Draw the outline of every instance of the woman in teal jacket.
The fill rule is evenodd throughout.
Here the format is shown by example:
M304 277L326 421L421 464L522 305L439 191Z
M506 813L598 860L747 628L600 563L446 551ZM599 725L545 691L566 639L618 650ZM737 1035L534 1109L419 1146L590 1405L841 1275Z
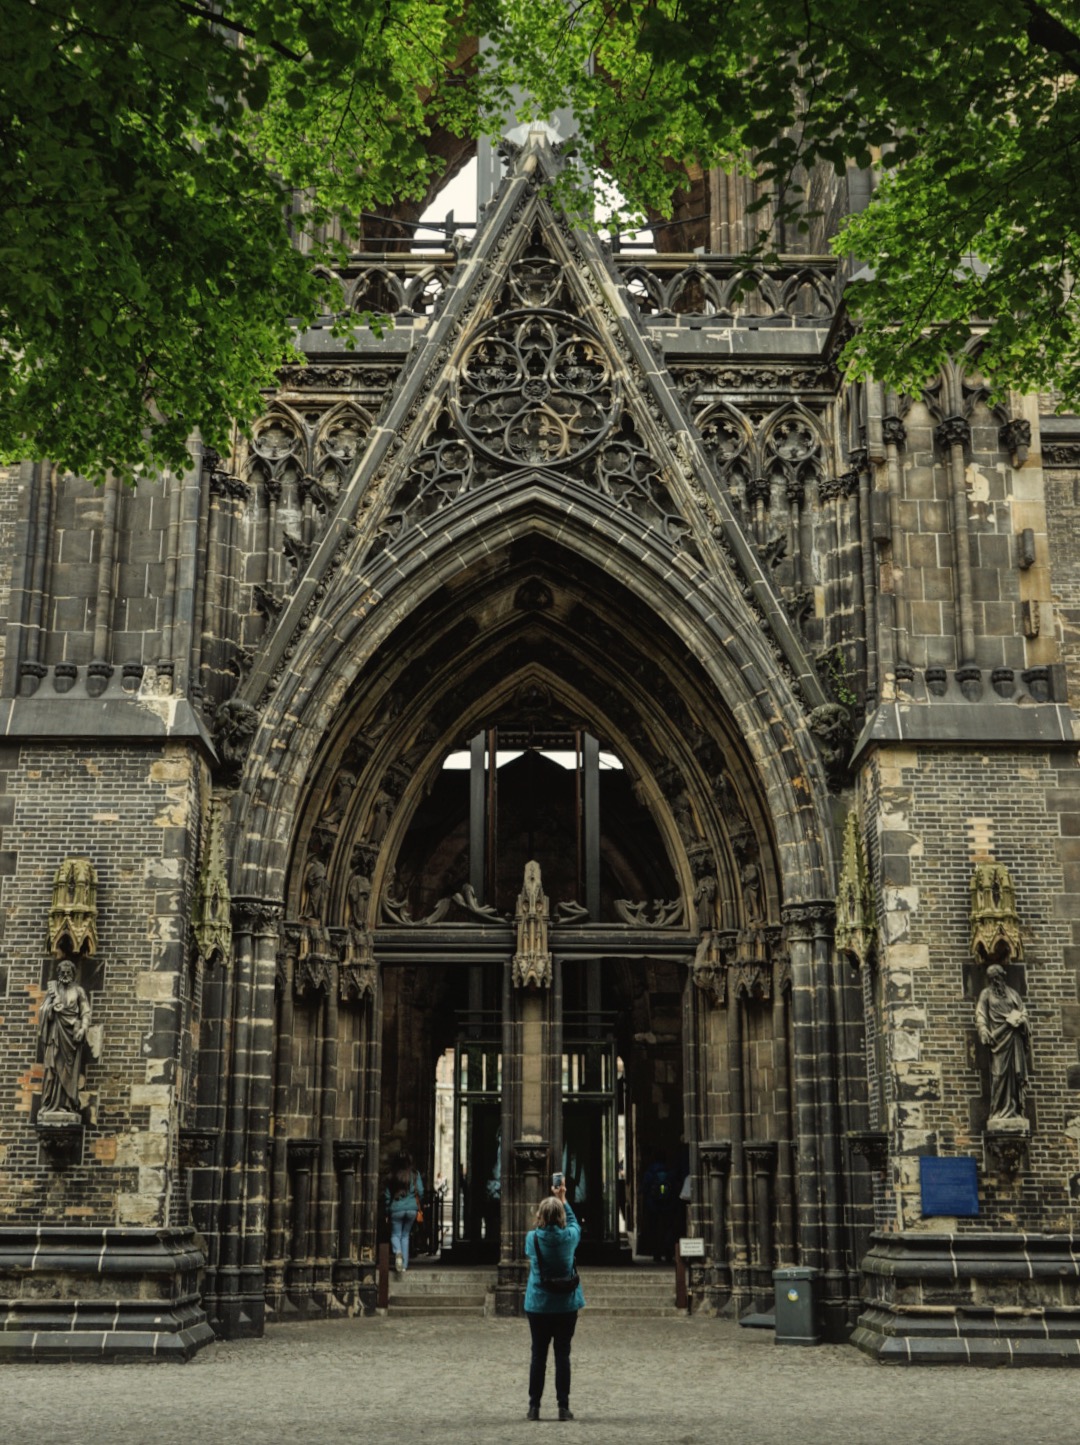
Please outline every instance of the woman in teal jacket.
M585 1303L580 1284L572 1292L557 1292L546 1287L545 1282L569 1278L574 1270L574 1256L582 1233L571 1207L566 1201L566 1185L559 1185L539 1206L536 1217L536 1228L526 1235L525 1251L530 1263L524 1306L531 1330L531 1351L528 1420L540 1420L539 1410L545 1382L548 1346L553 1343L555 1360L555 1383L559 1420L574 1419L569 1407L571 1375L570 1354L578 1313Z
M393 1158L384 1196L391 1234L391 1251L393 1255L396 1273L401 1274L408 1269L410 1236L423 1194L423 1183L420 1174L412 1166L411 1155L402 1151Z

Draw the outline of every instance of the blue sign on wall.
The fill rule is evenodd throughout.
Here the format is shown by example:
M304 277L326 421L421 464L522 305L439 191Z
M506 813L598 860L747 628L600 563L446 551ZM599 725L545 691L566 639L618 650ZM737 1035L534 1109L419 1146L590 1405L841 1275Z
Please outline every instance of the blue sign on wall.
M976 1160L972 1156L944 1157L922 1156L920 1162L921 1206L923 1216L942 1215L972 1217L979 1215Z

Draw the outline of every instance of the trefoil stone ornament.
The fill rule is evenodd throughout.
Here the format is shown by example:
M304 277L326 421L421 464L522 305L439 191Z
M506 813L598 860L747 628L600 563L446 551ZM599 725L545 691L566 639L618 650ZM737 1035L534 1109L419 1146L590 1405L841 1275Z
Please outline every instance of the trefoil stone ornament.
M1004 963L1014 960L1022 960L1024 956L1016 905L1015 889L1005 864L991 861L977 864L970 882L970 953L978 961Z
M856 968L865 965L874 953L877 936L876 912L870 886L856 810L852 808L845 822L841 873L836 902L835 943L838 954L847 958Z
M530 860L525 866L522 892L518 896L515 918L517 930L517 947L513 961L513 982L516 987L549 987L552 980L552 961L548 946L548 932L550 916L549 901L543 891L540 866L536 860Z
M54 956L93 956L97 950L97 873L89 858L67 857L59 866L54 877L52 900L48 923L48 947Z

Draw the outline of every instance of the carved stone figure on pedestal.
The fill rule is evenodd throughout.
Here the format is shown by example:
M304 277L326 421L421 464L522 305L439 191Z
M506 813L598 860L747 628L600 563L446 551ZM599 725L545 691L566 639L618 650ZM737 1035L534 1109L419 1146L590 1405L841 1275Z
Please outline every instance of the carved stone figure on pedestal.
M40 1113L81 1114L79 1095L83 1046L91 1015L90 1005L86 992L75 980L75 968L70 959L64 959L58 965L56 977L50 981L40 1012L39 1033L44 1046L44 1070Z
M1023 1108L1031 1070L1030 1026L1022 997L1006 983L1005 968L995 963L987 969L987 984L976 1003L976 1021L980 1039L991 1051L991 1090L988 1129L1020 1130L1028 1127Z
M319 857L312 857L306 866L303 883L303 894L301 907L304 918L314 920L320 923L324 921L329 892L329 882L326 865Z
M549 901L543 891L540 866L534 859L526 863L522 891L519 895L516 908L517 948L513 963L513 977L515 985L521 987L549 987L552 979L552 962L548 947Z

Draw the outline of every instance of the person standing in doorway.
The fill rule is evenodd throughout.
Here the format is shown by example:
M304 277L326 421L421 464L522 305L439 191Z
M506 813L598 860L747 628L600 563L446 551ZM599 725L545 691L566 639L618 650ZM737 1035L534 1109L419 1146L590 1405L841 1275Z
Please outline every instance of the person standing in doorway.
M542 1200L536 1214L535 1228L526 1235L525 1251L530 1263L524 1306L531 1334L528 1420L539 1420L545 1381L549 1343L554 1345L556 1394L559 1420L574 1420L569 1404L571 1377L571 1345L580 1309L585 1303L573 1260L582 1232L566 1195L566 1188L561 1175L556 1175L551 1195Z
M408 1268L410 1234L417 1217L423 1195L423 1183L419 1172L413 1168L411 1155L403 1150L392 1159L385 1191L385 1202L390 1224L391 1246L396 1274L403 1274Z

